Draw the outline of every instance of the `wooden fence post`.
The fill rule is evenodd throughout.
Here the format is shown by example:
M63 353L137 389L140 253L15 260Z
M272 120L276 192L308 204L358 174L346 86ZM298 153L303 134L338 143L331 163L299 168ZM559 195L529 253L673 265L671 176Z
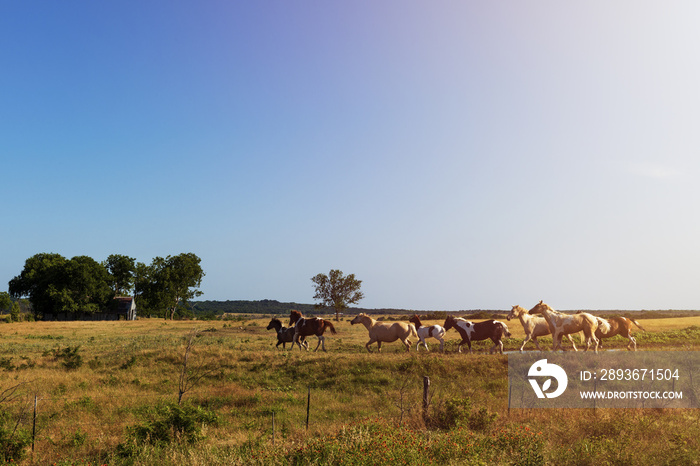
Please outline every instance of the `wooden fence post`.
M310 386L308 387L307 404L306 423L306 430L308 431L309 424L310 406Z
M430 380L428 376L423 376L423 414L424 420L427 420L428 416L429 398L429 394Z
M35 393L34 406L33 419L32 440L32 455L34 454L35 446L35 435L36 429L37 407L37 396Z

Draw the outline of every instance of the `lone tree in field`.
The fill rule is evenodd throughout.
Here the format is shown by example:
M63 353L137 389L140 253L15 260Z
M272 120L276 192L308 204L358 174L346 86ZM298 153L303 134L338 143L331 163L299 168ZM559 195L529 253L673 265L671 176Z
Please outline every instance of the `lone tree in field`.
M349 304L356 304L365 296L360 290L362 281L355 278L354 274L350 274L346 276L339 270L331 270L328 275L322 274L318 274L311 279L315 285L315 292L314 299L321 300L321 302L316 304L316 308L329 307L335 309L336 317L336 321L338 321L340 312L347 308Z

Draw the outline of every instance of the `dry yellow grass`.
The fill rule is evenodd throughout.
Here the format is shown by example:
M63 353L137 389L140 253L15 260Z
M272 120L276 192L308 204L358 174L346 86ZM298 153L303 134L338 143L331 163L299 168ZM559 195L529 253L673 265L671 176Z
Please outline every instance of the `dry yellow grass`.
M491 400L490 410L504 410L505 403L498 394L505 391L505 380L495 380L487 392L464 379L462 374L484 358L501 372L506 357L453 354L454 345L460 339L454 330L446 335L448 354L436 354L438 342L430 339L431 354L421 350L419 359L415 357L415 340L408 358L399 342L384 344L382 355L368 354L363 346L368 338L365 326L349 324L349 317L334 323L339 334L327 336L328 353L275 349L276 339L274 332L266 329L269 316L230 322L165 321L160 319L143 319L133 322L45 322L1 324L0 332L0 391L21 383L21 397L14 403L13 408L29 410L37 395L39 412L36 464L47 464L61 458L96 456L101 452L111 452L124 437L126 427L139 421L138 410L165 401L177 401L178 380L186 334L196 327L201 332L190 358L194 368L202 364L209 372L207 378L184 395L186 400L204 400L225 419L224 423L207 431L210 445L241 445L252 429L265 430L260 425L268 409L280 410L279 430L286 429L288 439L294 439L303 424L306 398L303 388L309 385L329 388L314 393L316 423L310 429L324 429L350 420L372 408L384 413L397 411L396 369L412 363L418 370L429 367L443 378L442 390L478 399L485 397ZM650 331L674 330L700 324L700 317L671 319L650 319L639 322ZM66 370L54 356L55 349L79 346L83 365L75 370ZM348 387L364 377L363 368L378 367L387 367L387 376L378 376L365 383L366 398L358 405L358 395ZM524 337L520 323L512 320L508 325L515 339ZM317 368L320 373L300 379L295 374L312 374L311 368ZM505 339L506 348L514 350L516 345ZM476 348L482 351L491 346L490 342ZM317 338L311 337L308 342L315 348ZM443 321L425 321L424 325L439 324Z

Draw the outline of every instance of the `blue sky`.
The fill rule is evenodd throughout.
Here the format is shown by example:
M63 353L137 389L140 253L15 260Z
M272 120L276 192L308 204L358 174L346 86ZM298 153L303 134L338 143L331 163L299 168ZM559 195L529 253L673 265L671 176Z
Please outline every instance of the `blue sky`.
M33 254L87 255L99 261L116 252L149 264L153 257L192 252L202 258L204 299L269 299L313 303L312 276L337 268L363 279L364 307L455 310L533 305L541 299L558 309L696 309L700 307L700 217L697 213L700 171L700 30L696 27L700 6L694 2L461 2L383 1L294 1L0 2L0 149L4 213L0 228L0 292Z

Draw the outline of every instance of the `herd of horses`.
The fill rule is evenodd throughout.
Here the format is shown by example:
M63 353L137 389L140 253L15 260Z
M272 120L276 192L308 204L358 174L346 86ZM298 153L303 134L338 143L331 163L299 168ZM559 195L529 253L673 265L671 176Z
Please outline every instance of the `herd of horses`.
M552 334L554 352L558 349L564 350L562 340L565 336L571 343L575 352L577 349L570 335L579 334L586 346L585 352L592 346L596 353L602 346L602 339L620 335L629 340L627 350L636 350L636 341L631 333L632 325L644 330L636 320L620 316L605 319L582 311L572 314L560 313L541 301L529 311L517 305L512 308L506 320L519 319L526 336L520 349L521 353L530 339L541 352L537 337ZM364 325L369 334L369 340L365 345L367 351L372 352L370 346L375 343L380 353L382 343L400 340L409 352L412 345L410 338L417 337L416 352L422 344L429 351L426 338L435 338L440 344L440 351L444 351L444 338L447 331L453 328L461 338L457 348L460 354L465 343L472 353L472 342L490 339L494 344L489 351L503 353L503 337L510 337L511 334L506 323L496 320L489 320L475 323L459 317L448 316L443 325L423 326L417 315L412 316L408 322L380 322L361 312L350 321L351 325L358 324ZM275 330L277 337L277 348L281 343L285 349L286 343L310 349L305 337L316 336L318 341L315 351L320 347L326 352L324 332L328 331L332 334L337 334L336 329L330 321L315 317L304 317L299 311L291 310L289 326L285 327L279 319L273 318L267 327L268 330Z

